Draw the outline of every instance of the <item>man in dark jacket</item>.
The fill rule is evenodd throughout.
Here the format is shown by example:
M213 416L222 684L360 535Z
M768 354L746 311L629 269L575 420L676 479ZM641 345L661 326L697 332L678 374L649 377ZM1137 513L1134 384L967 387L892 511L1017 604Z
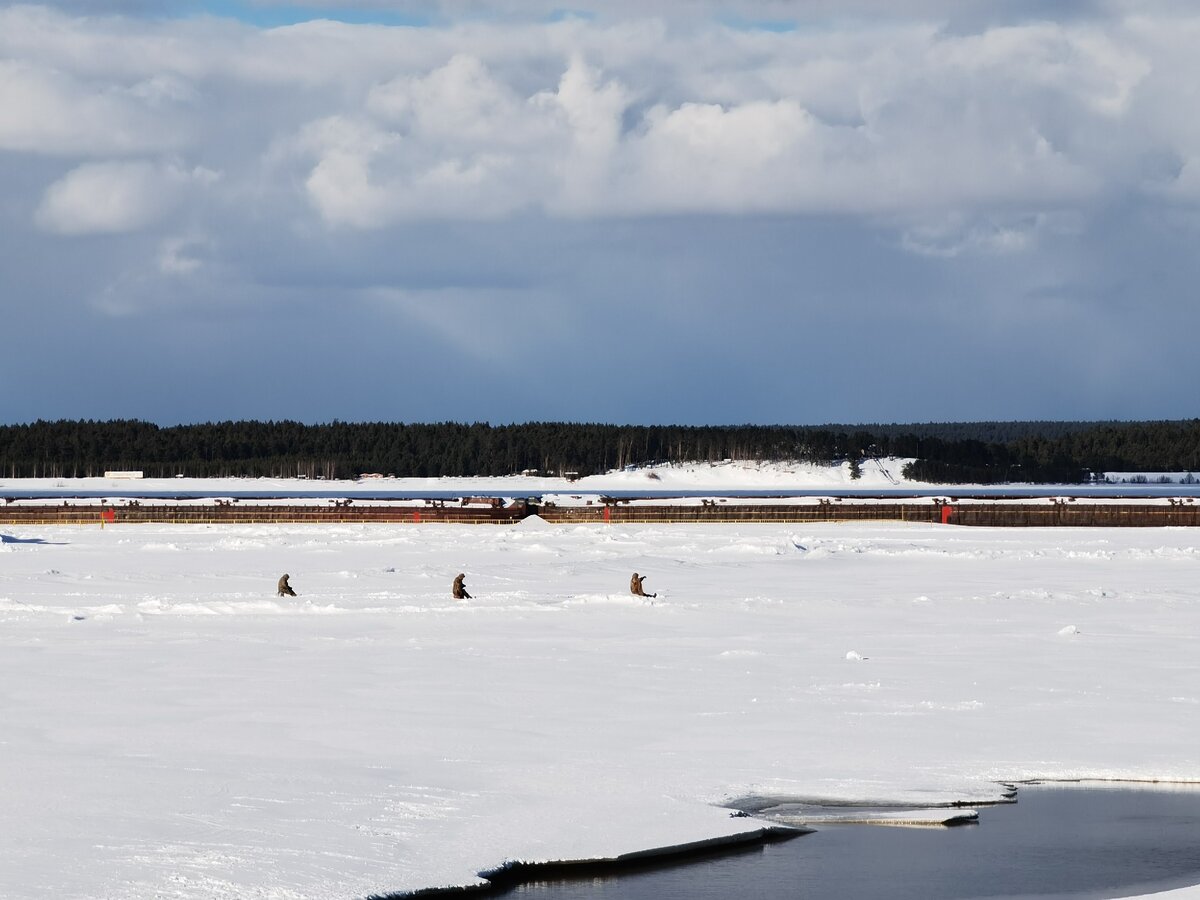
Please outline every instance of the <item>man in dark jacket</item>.
M455 578L453 582L452 593L454 598L459 600L466 599L471 599L471 595L466 591L464 583L465 574L459 573Z
M293 589L289 584L289 574L284 574L279 580L277 586L277 596L297 596Z

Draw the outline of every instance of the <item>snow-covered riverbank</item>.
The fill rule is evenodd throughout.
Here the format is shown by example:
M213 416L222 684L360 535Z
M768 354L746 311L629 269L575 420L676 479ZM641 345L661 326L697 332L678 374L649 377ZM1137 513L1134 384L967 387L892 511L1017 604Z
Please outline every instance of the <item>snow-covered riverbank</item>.
M1200 532L1186 529L994 530L912 525L549 527L534 520L509 528L379 526L99 527L6 529L0 551L0 786L0 894L6 897L344 897L478 881L477 873L505 862L606 856L737 833L749 823L712 804L747 794L923 803L995 800L1002 779L1079 777L1200 779L1200 588ZM659 596L651 602L627 594L629 574L636 569ZM461 570L475 600L452 601L449 580ZM286 570L300 597L275 598L274 580Z

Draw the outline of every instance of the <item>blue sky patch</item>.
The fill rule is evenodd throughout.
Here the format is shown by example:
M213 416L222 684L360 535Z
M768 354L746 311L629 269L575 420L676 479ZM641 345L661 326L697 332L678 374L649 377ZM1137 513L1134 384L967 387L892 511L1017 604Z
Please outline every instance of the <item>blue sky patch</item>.
M430 17L382 9L369 9L333 6L267 5L239 0L194 0L194 2L172 5L177 17L205 15L234 19L260 27L278 27L319 19L325 19L353 24L375 24L417 26L430 25Z

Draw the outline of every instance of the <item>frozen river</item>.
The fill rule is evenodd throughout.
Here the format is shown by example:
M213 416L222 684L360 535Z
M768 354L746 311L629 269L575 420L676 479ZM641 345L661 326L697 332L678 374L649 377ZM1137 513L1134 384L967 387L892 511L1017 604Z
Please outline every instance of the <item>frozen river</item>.
M877 803L981 803L1001 798L1000 782L1042 778L1200 779L1200 531L1192 529L1003 529L903 524L559 526L528 520L517 526L6 526L0 563L0 897L199 900L336 898L482 882L478 874L511 860L542 861L605 857L741 834L753 823L719 805L750 795ZM646 575L653 600L629 596L633 571ZM473 600L454 601L450 581L461 571ZM275 597L276 579L286 571L299 597ZM816 834L790 843L804 852L828 839Z

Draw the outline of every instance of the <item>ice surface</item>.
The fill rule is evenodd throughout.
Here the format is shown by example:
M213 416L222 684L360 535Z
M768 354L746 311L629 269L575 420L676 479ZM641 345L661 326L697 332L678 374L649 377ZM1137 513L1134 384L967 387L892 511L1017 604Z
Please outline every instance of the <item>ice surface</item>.
M980 816L977 810L966 808L944 808L924 809L914 808L892 809L868 809L856 807L816 807L808 805L783 803L758 810L757 814L775 821L797 825L844 824L861 824L915 827L930 827L960 825L977 821Z
M1002 799L1005 781L1048 778L1200 779L1197 707L1200 703L1200 539L1189 529L977 529L901 524L642 526L547 526L528 528L412 525L5 527L0 560L0 892L4 898L332 898L470 883L506 862L605 857L745 833L754 823L715 805L749 795L830 799L867 805L981 803ZM660 597L652 604L627 594L630 572L648 574ZM449 582L462 570L475 600L454 601ZM275 598L275 581L286 570L300 597Z

